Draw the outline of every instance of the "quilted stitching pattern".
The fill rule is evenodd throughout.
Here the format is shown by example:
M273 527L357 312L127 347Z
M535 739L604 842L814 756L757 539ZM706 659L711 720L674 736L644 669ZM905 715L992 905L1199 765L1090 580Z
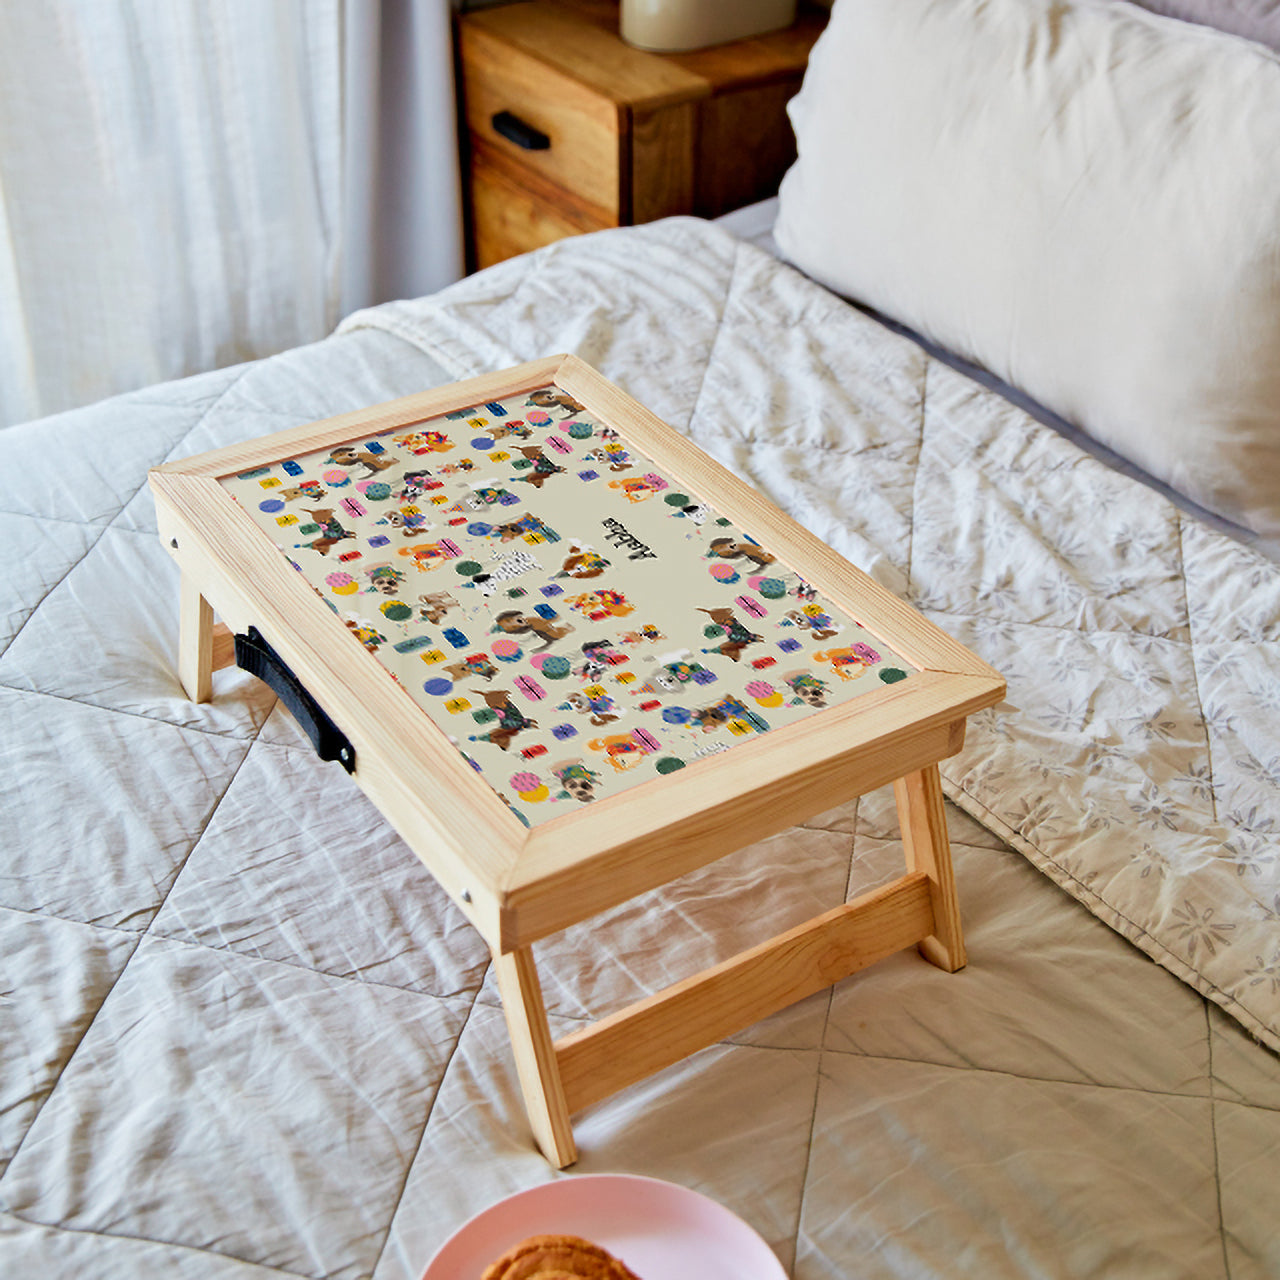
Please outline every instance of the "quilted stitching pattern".
M501 355L512 363L578 341L609 375L887 586L905 596L1006 675L1013 711L995 709L971 718L967 748L943 769L950 794L1114 928L1222 1007L1273 1048L1280 1048L1280 862L1274 840L1280 815L1280 610L1280 569L1197 523L1152 490L1112 471L1024 414L754 249L696 222L674 220L651 234L649 248L673 324L655 329L650 286L629 272L603 286L613 241L548 254L500 300L403 304L347 322L386 326L430 352L444 349L460 317L506 339ZM534 299L553 294L558 302L553 325L539 318ZM701 363L701 390L690 399L691 372Z
M681 221L573 242L469 280L440 297L359 317L340 338L243 369L222 371L9 432L1 527L11 548L0 644L0 1272L19 1275L226 1280L332 1276L411 1280L453 1227L499 1196L553 1176L530 1146L483 945L340 770L320 766L260 685L231 671L218 673L211 705L189 705L173 675L175 582L142 486L147 465L558 349L575 349L759 484L812 528L1002 665L1024 685L1020 716L988 717L953 770L965 803L1098 903L1124 882L1074 865L1067 813L1099 820L1082 847L1090 855L1133 825L1130 803L1230 806L1265 836L1265 786L1266 738L1234 699L1261 683L1254 652L1280 640L1280 586L1269 566L1153 505L1109 521L1105 538L1041 548L1026 534L1070 476L1081 502L1110 480L1074 467L1072 452L981 398L992 425L975 444L952 436L947 399L974 395L921 353L711 228ZM713 1194L752 1222L798 1278L939 1274L1240 1274L1280 1268L1280 1242L1256 1192L1280 1171L1280 1070L1229 1021L1109 933L979 825L949 810L972 964L951 980L904 954L592 1109L578 1124L582 1171L624 1170L670 1178ZM541 959L556 1031L758 939L763 919L779 926L880 883L902 862L890 800L882 793L836 808L549 944ZM1134 715L1162 726L1152 794L1097 725L1126 728ZM1060 762L1070 732L1093 741L1103 773L1082 808L1063 777L1095 767L1082 749ZM1204 840L1153 820L1144 840L1193 868ZM1185 690L1216 680L1209 764ZM980 497L1003 515L970 530L954 521ZM1079 698L1101 658L1125 683ZM1015 475L1056 474L1038 495ZM1118 566L1100 541L1131 548Z

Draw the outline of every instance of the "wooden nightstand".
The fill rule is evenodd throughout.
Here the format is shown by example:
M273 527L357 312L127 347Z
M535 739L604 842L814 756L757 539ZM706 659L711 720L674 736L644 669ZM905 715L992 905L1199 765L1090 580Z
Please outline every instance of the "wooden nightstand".
M784 106L800 87L809 52L826 21L826 10L803 8L795 25L781 31L688 54L657 55L637 50L619 39L617 0L534 0L470 12L458 18L459 77L468 196L468 250L471 267L479 268L572 234L681 214L714 217L774 193L794 154L794 140Z

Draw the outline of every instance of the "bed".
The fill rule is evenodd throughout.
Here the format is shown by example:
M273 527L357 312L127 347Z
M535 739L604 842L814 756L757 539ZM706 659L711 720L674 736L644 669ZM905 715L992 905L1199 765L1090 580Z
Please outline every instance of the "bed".
M944 251L885 252L881 219L910 247L927 167L907 165L912 112L903 105L868 129L821 136L826 93L893 94L892 78L848 73L901 49L1013 40L1040 104L1056 69L1132 125L1116 68L1154 46L1179 73L1177 127L1207 128L1230 106L1238 160L1280 119L1280 61L1257 42L1116 4L841 0L795 115L802 156L776 204L718 225L684 218L563 241L425 297L356 313L324 342L5 431L0 837L0 1272L14 1276L414 1279L460 1223L506 1195L556 1179L618 1171L669 1180L717 1199L760 1233L795 1280L977 1276L1263 1277L1280 1274L1280 598L1274 472L1279 416L1262 414L1280 352L1272 328L1280 201L1267 165L1225 166L1209 201L1168 162L1144 178L1188 192L1200 251L1129 272L1116 307L1068 287L1113 239L1179 241L1173 213L1138 226L1110 204L1104 234L1079 244L1056 222L1053 281L1015 235L1038 216L1040 194L1015 183L994 208L990 173L962 182L1008 119L991 87L916 68L909 95L976 93L987 122L970 137L949 117ZM963 752L942 767L970 964L954 977L903 953L694 1056L578 1117L579 1163L554 1172L529 1137L485 945L340 769L322 761L263 684L233 668L218 671L209 704L190 703L176 676L177 572L157 539L146 474L157 463L560 351L581 356L1003 672L1009 701L972 719ZM873 793L738 853L538 949L553 1028L567 1030L895 876L902 860L891 793ZM1167 317L1211 305L1199 267L1215 245L1231 318L1188 339ZM1085 117L1059 110L1001 146L1078 147ZM820 184L870 174L887 137L896 149L892 199ZM1234 389L1209 429L1202 398L1215 375ZM1146 394L1159 406L1159 431L1125 416ZM1117 342L1160 335L1125 348L1136 375L1116 388ZM1186 66L1209 67L1187 111ZM1108 161L1093 138L1087 170L1104 182Z

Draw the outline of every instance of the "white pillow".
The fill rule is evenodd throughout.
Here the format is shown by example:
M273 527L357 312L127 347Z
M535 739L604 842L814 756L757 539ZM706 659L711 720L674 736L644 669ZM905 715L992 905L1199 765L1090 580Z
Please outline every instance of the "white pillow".
M800 156L782 183L776 238L782 252L808 275L977 362L1202 505L1271 537L1280 534L1280 59L1259 45L1101 0L838 0L791 109Z

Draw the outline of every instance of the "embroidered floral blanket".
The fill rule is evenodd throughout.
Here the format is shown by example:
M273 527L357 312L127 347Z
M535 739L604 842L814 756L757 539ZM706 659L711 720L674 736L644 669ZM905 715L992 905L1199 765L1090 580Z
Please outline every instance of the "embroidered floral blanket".
M1196 520L774 259L708 223L674 219L632 232L574 240L502 266L431 298L356 314L344 328L378 327L411 342L459 378L561 351L577 353L999 669L1009 681L1008 703L972 719L964 751L943 766L949 796L1130 941L1217 1003L1273 1049L1280 1045L1280 568Z

